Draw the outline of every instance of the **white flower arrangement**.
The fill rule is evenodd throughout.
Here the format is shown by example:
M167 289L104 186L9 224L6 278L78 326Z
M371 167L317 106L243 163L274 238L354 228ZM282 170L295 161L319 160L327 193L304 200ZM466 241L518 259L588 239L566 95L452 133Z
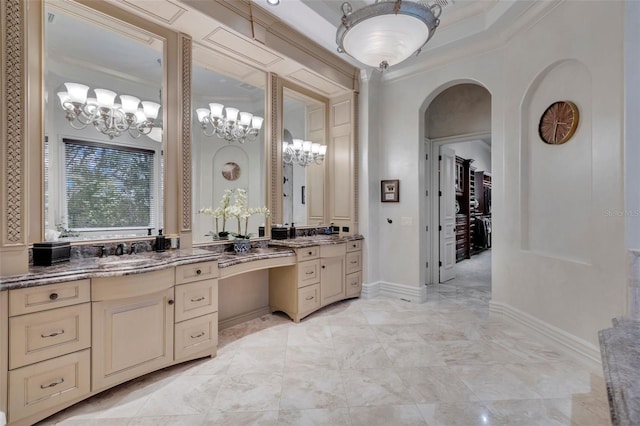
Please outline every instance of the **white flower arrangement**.
M234 216L237 220L237 233L230 233L240 239L248 239L252 234L248 234L248 222L250 217L254 214L261 214L267 217L271 216L268 207L254 208L247 208L247 190L240 188L234 190L226 189L224 193L218 208L214 209L210 208L203 208L198 211L199 213L215 217L215 234L211 231L204 235L212 235L215 237L222 236L218 231L218 219L222 219L222 233L226 233L226 220ZM244 220L244 233L241 233L241 221ZM230 204L232 195L234 196L234 203Z

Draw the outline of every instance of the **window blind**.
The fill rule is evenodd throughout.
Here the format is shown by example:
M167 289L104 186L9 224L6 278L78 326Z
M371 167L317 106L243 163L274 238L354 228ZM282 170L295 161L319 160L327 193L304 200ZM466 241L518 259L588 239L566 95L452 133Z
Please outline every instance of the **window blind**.
M154 227L153 197L154 181L154 151L78 140L64 139L65 155L65 184L68 222L70 229L79 230L114 228L143 228Z

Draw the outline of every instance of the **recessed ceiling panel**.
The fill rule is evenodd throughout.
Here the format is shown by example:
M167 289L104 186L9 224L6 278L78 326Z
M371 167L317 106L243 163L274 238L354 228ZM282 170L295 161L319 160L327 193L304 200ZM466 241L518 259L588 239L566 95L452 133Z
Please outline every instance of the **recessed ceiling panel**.
M167 0L120 0L120 2L145 13L164 22L169 25L176 21L180 16L186 12L185 9Z

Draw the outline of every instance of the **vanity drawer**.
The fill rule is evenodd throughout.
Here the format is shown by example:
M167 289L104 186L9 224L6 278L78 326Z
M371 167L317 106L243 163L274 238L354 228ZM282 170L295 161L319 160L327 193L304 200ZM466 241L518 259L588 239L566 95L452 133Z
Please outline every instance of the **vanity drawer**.
M14 316L77 304L90 301L90 279L74 281L21 289L9 290L9 315Z
M347 242L347 252L349 252L361 250L362 246L362 242L361 240L357 240L355 241L351 241Z
M12 423L36 413L79 398L90 392L90 349L80 351L18 369L9 372L9 422Z
M216 261L196 263L187 265L177 266L175 270L175 278L176 284L180 284L215 278L219 277L218 270L218 265Z
M351 252L346 254L346 273L348 274L362 270L362 254L360 250L356 252Z
M355 273L351 273L346 276L346 297L356 297L360 295L362 288L362 283L361 272L357 272Z
M320 257L323 258L333 257L344 256L346 252L346 245L344 242L339 244L332 244L320 246Z
M320 283L298 289L298 312L299 316L303 316L308 313L314 311L320 307Z
M216 353L218 338L218 313L212 313L175 324L175 335L174 348L175 360L180 360L203 352L208 350L212 354Z
M92 278L91 283L91 301L110 301L143 296L174 288L174 274L171 268L137 274L109 277L100 277Z
M9 318L9 368L13 369L37 362L90 347L91 335L91 307L89 303L77 305Z
M298 262L315 259L319 257L319 246L311 246L313 247L302 248L296 249L297 258Z
M218 310L218 279L208 279L210 280L201 281L188 284L178 285L175 288L175 322L183 321L203 315L212 313Z
M320 278L320 259L312 260L311 261L301 262L298 265L298 287L302 287L319 282Z

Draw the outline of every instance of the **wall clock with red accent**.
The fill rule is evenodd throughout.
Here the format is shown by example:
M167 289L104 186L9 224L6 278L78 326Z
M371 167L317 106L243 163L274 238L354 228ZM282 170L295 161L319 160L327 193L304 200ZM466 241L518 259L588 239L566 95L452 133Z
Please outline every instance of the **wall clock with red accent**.
M579 120L579 111L577 107L573 102L567 101L559 101L550 105L541 116L538 128L539 134L542 140L548 144L562 144L568 141L573 135L577 128Z

